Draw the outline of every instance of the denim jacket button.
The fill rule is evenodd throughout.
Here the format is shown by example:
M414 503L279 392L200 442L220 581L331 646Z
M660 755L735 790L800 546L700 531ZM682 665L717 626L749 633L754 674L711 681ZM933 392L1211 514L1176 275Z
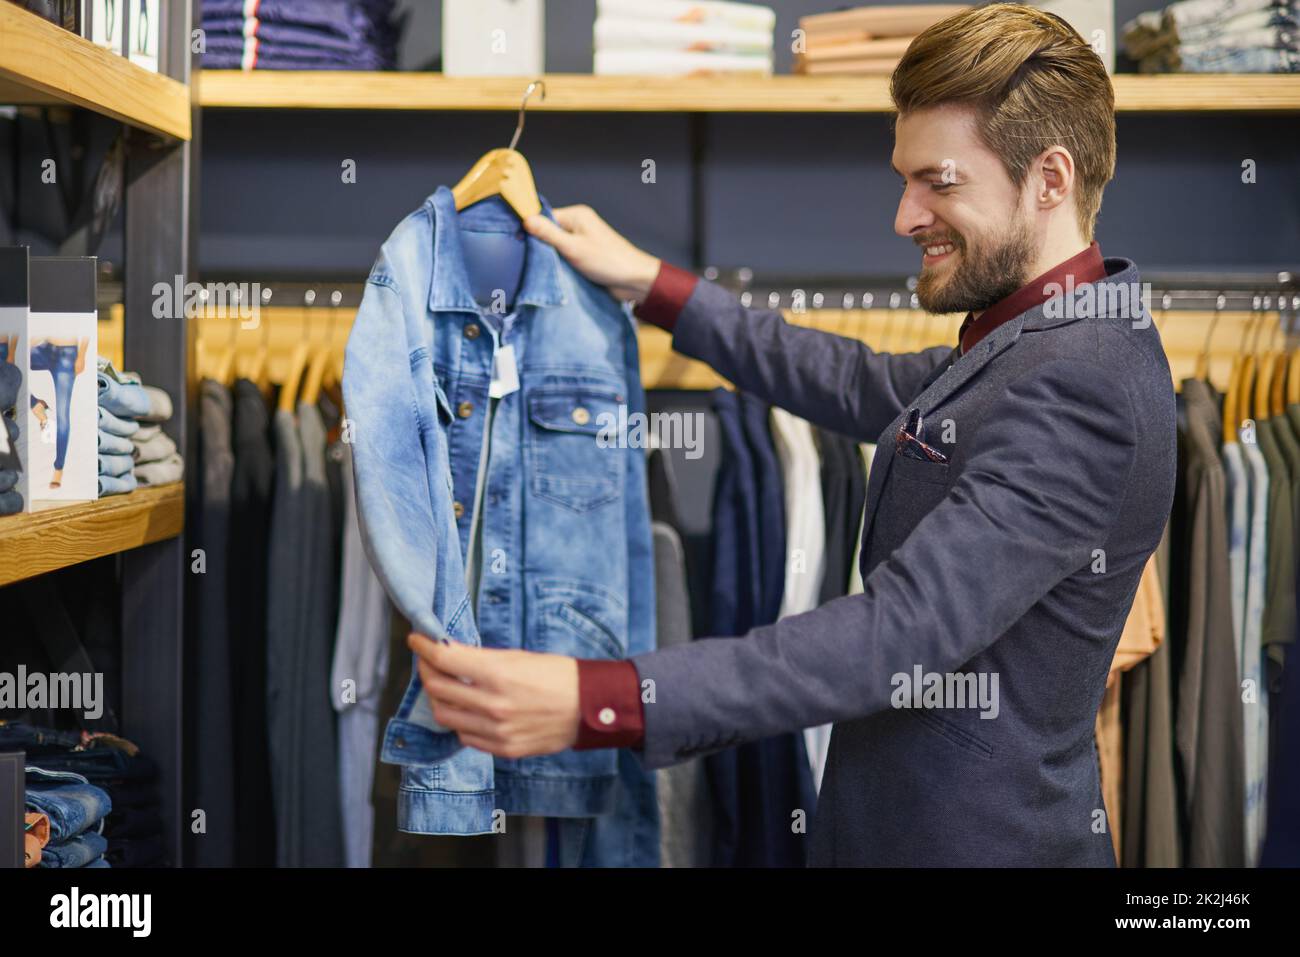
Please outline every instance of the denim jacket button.
M459 417L463 419L469 418L473 413L473 404L467 401L460 403L457 410Z
M572 416L573 421L579 425L584 425L588 423L590 419L590 414L586 408L580 406L573 409Z
M464 337L471 340L478 338L481 332L480 326L476 323L469 323L464 329Z
M464 507L462 503L456 500L453 504L453 511L456 518L459 519L463 517L464 513Z
M404 738L396 738L394 741L394 746L399 749L403 749L407 746Z

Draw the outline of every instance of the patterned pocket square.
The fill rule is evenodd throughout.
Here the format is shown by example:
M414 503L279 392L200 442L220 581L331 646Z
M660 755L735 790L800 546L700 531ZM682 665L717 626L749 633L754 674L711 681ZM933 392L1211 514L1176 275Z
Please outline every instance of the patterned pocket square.
M947 456L930 446L918 437L922 434L922 420L919 409L911 409L904 425L900 426L895 437L896 453L916 460L944 464L948 462Z

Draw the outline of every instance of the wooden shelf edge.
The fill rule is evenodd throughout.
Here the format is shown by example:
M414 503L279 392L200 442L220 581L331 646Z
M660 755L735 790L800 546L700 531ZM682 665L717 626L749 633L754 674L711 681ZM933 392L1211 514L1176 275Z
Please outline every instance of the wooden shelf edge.
M614 112L841 112L892 112L887 77L777 75L770 77L731 77L699 78L600 76L585 74L547 74L545 101L533 98L529 111ZM517 110L528 77L448 77L439 73L315 71L220 71L202 71L196 85L199 104L209 108L266 109L341 109L450 111ZM1117 112L1300 112L1300 75L1173 75L1114 75Z
M176 482L92 501L40 508L33 512L0 517L0 586L5 585L89 560L173 537L182 531L184 520L184 482Z
M182 83L136 65L127 59L65 30L11 3L0 1L0 86L7 102L63 103L85 108L147 131L181 140L191 138L191 113L190 90Z

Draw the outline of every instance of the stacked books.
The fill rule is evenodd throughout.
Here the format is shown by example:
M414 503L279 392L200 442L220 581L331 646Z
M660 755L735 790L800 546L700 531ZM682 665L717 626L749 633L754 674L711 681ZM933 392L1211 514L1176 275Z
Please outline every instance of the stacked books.
M722 73L771 75L775 14L772 9L754 4L705 0L598 0L593 34L595 75L705 75Z
M808 16L799 20L803 43L801 49L796 48L794 68L795 73L822 75L829 74L886 75L891 73L916 35L935 23L967 9L968 5L952 4L871 6Z

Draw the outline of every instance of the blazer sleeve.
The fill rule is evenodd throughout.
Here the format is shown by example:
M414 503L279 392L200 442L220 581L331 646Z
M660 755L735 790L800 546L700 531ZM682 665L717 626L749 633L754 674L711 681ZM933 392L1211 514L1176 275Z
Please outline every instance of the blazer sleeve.
M915 353L879 354L860 341L787 323L779 311L745 308L735 295L713 282L699 280L674 325L673 349L705 362L738 387L817 425L871 443L920 391L927 377L953 352L950 346L938 346Z
M921 663L927 671L952 672L989 646L1063 579L1092 562L1094 549L1106 547L1135 462L1134 411L1124 382L1115 370L1075 359L1046 362L1013 382L990 411L987 428L964 440L973 443L964 469L942 501L920 521L909 537L865 578L865 590L734 638L711 638L633 658L641 681L653 680L654 700L646 703L643 760L652 769L752 739L876 713L889 708L894 676Z

